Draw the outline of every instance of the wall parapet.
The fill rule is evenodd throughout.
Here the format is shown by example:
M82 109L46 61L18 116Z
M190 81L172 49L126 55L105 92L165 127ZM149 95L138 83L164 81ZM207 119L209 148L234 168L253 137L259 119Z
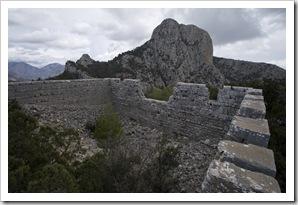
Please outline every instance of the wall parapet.
M268 122L264 118L266 109L262 97L259 95L263 92L260 90L252 89L244 98L238 111L234 117L224 141L220 141L217 147L218 151L214 159L211 163L207 171L205 179L202 185L202 192L210 192L214 193L219 192L231 193L238 192L246 193L246 192L269 193L281 193L280 188L278 183L275 178L276 174L276 169L273 151L266 148L268 144L270 137ZM247 101L253 101L250 104L249 109L247 109Z

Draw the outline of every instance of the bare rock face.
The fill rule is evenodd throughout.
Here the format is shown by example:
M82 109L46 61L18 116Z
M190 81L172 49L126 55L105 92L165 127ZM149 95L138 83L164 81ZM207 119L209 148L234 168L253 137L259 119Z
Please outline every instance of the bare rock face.
M87 67L89 65L94 63L95 61L87 54L83 54L81 58L79 60L78 59L76 63L85 67Z
M166 19L156 28L154 30L151 39L153 49L154 48L159 52L163 52L171 57L179 57L184 54L192 53L192 56L187 56L190 57L196 56L197 60L199 58L203 61L205 61L212 65L213 54L213 50L212 41L208 33L204 30L197 27L193 25L188 25L178 24L175 20L171 19Z
M78 76L78 78L85 79L86 79L93 78L91 77L85 72L79 69L78 68L77 64L72 61L67 61L65 65L65 71L63 72L68 72L74 74Z
M88 73L79 68L86 68L90 65L91 65L96 62L87 54L83 54L80 59L75 62L77 63L75 63L72 61L67 61L65 65L65 71L76 75L80 78L85 79L93 78L91 76L87 74Z
M143 81L159 86L175 85L178 82L207 83L218 87L223 85L225 78L213 64L213 48L212 41L208 33L204 30L192 25L188 25L178 24L174 19L167 19L154 29L150 40L143 45L130 52L125 53L118 61L122 66L137 73L137 77ZM123 59L131 59L128 61Z

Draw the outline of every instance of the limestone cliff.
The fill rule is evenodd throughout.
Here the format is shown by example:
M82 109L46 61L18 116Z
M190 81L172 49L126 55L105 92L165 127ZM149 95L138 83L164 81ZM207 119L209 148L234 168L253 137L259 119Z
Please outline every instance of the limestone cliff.
M85 67L87 67L95 62L88 54L83 54L82 56L76 63L81 65Z
M160 86L173 85L180 81L183 82L196 82L213 84L213 85L218 86L222 85L225 79L223 75L219 71L212 63L213 51L212 40L207 32L193 25L187 25L179 24L174 20L170 19L166 19L158 26L154 30L150 40L140 47L131 52L124 53L118 61L121 66L125 68L136 72L136 77L146 82Z
M68 72L73 74L77 74L75 75L79 77L78 78L86 79L91 78L93 77L90 76L85 72L81 70L79 66L81 64L75 63L72 61L67 61L65 65L65 70L63 71Z

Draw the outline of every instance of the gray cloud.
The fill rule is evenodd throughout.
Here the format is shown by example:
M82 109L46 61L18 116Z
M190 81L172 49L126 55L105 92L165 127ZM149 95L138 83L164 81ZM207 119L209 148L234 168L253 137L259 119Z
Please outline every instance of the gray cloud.
M37 9L9 9L8 16L8 20L9 26L25 26L30 28L31 27L32 28L41 26L46 21L50 20L50 16L43 12Z
M77 60L83 53L87 53L97 60L109 60L120 53L134 48L141 45L150 39L153 29L158 25L166 18L173 18L180 23L187 24L193 24L208 31L213 41L214 49L214 54L224 57L232 57L237 59L265 61L272 62L285 62L285 9L172 9L168 8L166 9L9 9L8 35L9 45L9 60L13 60L17 59L21 61L32 62L41 66L45 65L49 63L58 62L63 64L68 60Z
M93 33L95 29L91 25L86 22L81 21L77 21L79 22L75 22L72 26L72 30L71 31L75 33L83 35L87 35Z
M217 9L188 9L181 18L186 24L193 24L209 32L212 38L214 45L218 45L222 44L231 43L242 40L252 39L263 35L262 31L259 24L251 14L247 10L243 9ZM174 10L170 12L175 12Z
M149 40L153 29L165 18L161 15L162 9L103 9L107 16L110 20L106 22L99 21L98 25L107 36L113 40L120 41L125 41L138 42L144 40L144 39Z
M11 38L12 42L19 43L31 43L35 44L38 43L43 43L55 40L57 38L57 34L48 30L47 28L42 28L41 30L37 30L32 32L24 33L20 33L15 35Z

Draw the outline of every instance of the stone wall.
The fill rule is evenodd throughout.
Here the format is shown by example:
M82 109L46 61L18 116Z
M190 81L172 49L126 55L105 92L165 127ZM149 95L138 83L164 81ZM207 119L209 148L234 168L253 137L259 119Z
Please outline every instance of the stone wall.
M14 82L9 83L8 89L8 93L9 99L14 99L18 100L22 104L45 104L43 105L51 104L82 105L98 105L107 103L111 100L111 96L108 79L85 79L81 80L65 80L43 81Z
M114 98L114 105L117 111L123 115L138 121L143 125L158 129L171 136L185 136L192 140L202 140L210 138L223 138L228 129L232 119L239 107L244 96L250 90L249 88L225 86L218 94L218 101L209 100L209 91L205 84L177 83L173 93L168 102L144 98L141 85L139 80L127 80L121 81L118 79L112 79L111 84L112 91Z
M100 79L84 79L82 80L40 81L9 83L9 99L16 99L22 104L56 104L84 106L93 105L101 105L113 102L116 111L120 114L137 121L142 125L157 129L173 137L182 136L195 141L210 139L216 139L220 141L218 145L218 153L210 165L202 186L202 192L280 192L279 186L275 178L276 171L273 151L266 148L270 138L268 123L265 117L265 105L263 100L262 91L250 88L226 86L218 92L217 101L209 99L209 93L205 84L177 83L173 93L168 102L148 99L144 96L140 80Z
M225 140L219 142L217 147L218 151L214 159L211 163L207 171L205 179L202 185L202 192L209 192L213 193L222 192L228 192L232 193L239 192L245 193L249 192L268 193L280 193L280 188L278 183L275 179L276 173L276 169L273 151L266 148L270 138L270 133L267 120L264 119L266 111L261 90L250 90L243 100L239 109L231 122L230 128L225 137Z
M116 111L122 115L138 121L140 124L154 128L164 132L171 136L185 136L192 140L202 140L210 138L221 139L227 133L232 119L239 108L244 95L252 90L249 88L225 86L218 94L218 100L209 100L209 94L208 89L205 84L177 83L173 94L167 102L150 99L145 98L140 81L128 79L123 81L119 79L83 79L79 80L40 81L9 83L9 99L16 98L20 103L33 104L46 104L91 105L98 105L113 102Z

